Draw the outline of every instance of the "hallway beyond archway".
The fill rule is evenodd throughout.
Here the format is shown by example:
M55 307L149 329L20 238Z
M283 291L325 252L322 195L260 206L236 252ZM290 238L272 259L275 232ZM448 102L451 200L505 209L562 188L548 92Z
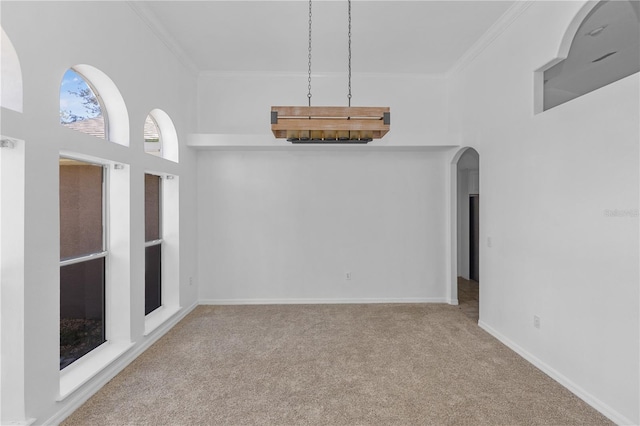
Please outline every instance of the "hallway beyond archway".
M479 319L479 286L478 282L460 277L458 277L458 305L460 310L469 318L477 323Z

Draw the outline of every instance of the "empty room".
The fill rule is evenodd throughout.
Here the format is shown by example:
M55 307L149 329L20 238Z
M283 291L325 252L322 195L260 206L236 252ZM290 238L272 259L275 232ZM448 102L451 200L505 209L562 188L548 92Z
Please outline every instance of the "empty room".
M0 5L1 44L0 121L0 425L409 425L640 424L640 2L636 0L514 1L457 0L3 1Z

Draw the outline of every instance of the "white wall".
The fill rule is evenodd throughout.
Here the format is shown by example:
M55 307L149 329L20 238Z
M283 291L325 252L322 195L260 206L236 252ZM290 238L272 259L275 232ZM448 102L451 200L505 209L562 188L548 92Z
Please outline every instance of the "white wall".
M405 302L446 301L445 222L445 161L446 151L434 148L402 152L349 149L306 149L283 151L200 151L198 157L198 257L201 303L221 303L401 301ZM352 272L351 280L344 279L347 272Z
M58 157L60 150L83 151L131 165L131 176L163 169L180 176L180 301L186 307L197 300L222 302L307 301L447 301L447 180L449 152L425 148L408 151L380 151L372 149L293 149L285 151L191 151L183 146L188 132L204 133L204 145L271 144L268 110L275 104L305 104L306 75L202 74L196 83L125 2L2 2L2 25L19 55L24 79L24 115L2 110L2 134L25 141L25 265L23 318L2 318L2 375L15 359L6 341L24 341L22 368L26 416L41 423L70 408L74 401L55 402L58 391ZM482 160L481 193L481 325L537 363L611 417L621 422L639 423L639 369L638 217L608 217L605 211L638 209L638 74L539 115L533 115L533 71L554 58L565 29L582 2L533 2L527 11L469 65L450 78L397 75L354 74L354 105L392 106L392 132L372 145L447 145L452 140L477 148ZM59 83L66 68L83 62L101 69L117 84L127 105L130 123L130 148L88 139L58 125ZM141 135L145 117L155 107L170 114L182 143L178 165L144 154ZM131 283L143 279L143 179L131 182ZM328 74L314 79L314 105L345 104L346 76ZM135 289L131 299L131 335L138 349L145 344L141 291ZM24 320L24 336L5 334L8 324ZM533 329L532 315L541 316L541 329ZM2 305L8 304L11 293L2 293ZM493 248L486 247L486 237L492 236ZM188 285L194 275L201 282Z
M639 354L638 174L639 170L639 78L636 74L543 113L534 116L534 71L556 57L565 30L584 2L532 2L528 9L468 66L451 78L451 125L464 145L476 147L481 159L481 251L480 324L618 422L636 424L640 423ZM540 330L533 327L533 315L541 318ZM615 217L606 213L617 209L628 213ZM492 237L493 247L487 247L487 237Z
M197 299L197 285L189 286L189 277L196 273L195 254L195 154L185 147L186 134L195 127L195 95L196 81L144 24L125 2L2 2L2 27L13 43L21 63L24 86L24 114L19 114L2 109L2 135L24 140L25 177L24 181L25 203L24 225L25 269L22 305L18 305L16 317L8 317L8 311L2 310L2 372L11 371L17 389L24 385L26 416L21 419L3 411L2 423L32 419L39 424L68 412L118 368L105 370L67 399L56 403L60 381L58 353L59 343L59 288L58 159L60 151L78 152L130 165L129 203L131 270L127 277L131 283L130 305L123 315L131 314L130 329L127 333L135 344L128 354L135 353L155 336L144 337L144 254L143 175L145 171L163 171L180 176L180 257L179 284L180 302L184 308L193 305ZM67 129L59 124L59 93L62 76L69 67L78 64L89 64L101 70L110 77L122 93L130 117L129 147L111 143ZM146 154L143 148L143 127L146 116L153 108L161 108L171 116L182 144L178 164ZM24 343L24 359L17 359L6 340ZM24 335L11 329L8 324L21 324L24 320ZM2 390L12 389L13 383L2 382ZM12 303L4 292L1 304Z
M262 147L272 145L290 145L284 140L276 140L271 133L270 122L271 105L307 105L307 74L267 73L200 73L198 87L198 137L192 139L194 145L258 145ZM397 146L406 145L447 145L446 76L398 75L361 73L353 75L353 91L352 106L389 106L391 110L391 130L385 137L370 144L374 146L385 145ZM312 105L319 106L332 105L347 106L347 73L313 74L312 85Z

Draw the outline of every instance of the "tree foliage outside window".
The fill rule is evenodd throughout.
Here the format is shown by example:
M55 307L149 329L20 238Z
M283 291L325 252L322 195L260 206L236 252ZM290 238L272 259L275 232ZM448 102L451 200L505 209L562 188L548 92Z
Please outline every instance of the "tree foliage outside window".
M103 114L103 109L98 96L86 80L78 73L71 68L64 74L60 89L60 123L65 126L81 132L93 135L105 139L105 122Z

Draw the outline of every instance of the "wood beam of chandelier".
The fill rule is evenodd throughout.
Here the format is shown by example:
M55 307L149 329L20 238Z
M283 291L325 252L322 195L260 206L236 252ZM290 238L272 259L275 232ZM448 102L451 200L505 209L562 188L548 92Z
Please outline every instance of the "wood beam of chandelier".
M348 106L344 107L334 106L311 106L311 76L312 2L309 0L308 72L308 106L272 106L271 111L271 127L275 138L284 138L293 143L367 143L375 139L382 138L390 129L390 107L351 107L351 100L351 0L348 1Z
M284 138L293 143L366 143L381 138L390 130L390 107L334 107L274 106L271 110L271 127L275 138Z

